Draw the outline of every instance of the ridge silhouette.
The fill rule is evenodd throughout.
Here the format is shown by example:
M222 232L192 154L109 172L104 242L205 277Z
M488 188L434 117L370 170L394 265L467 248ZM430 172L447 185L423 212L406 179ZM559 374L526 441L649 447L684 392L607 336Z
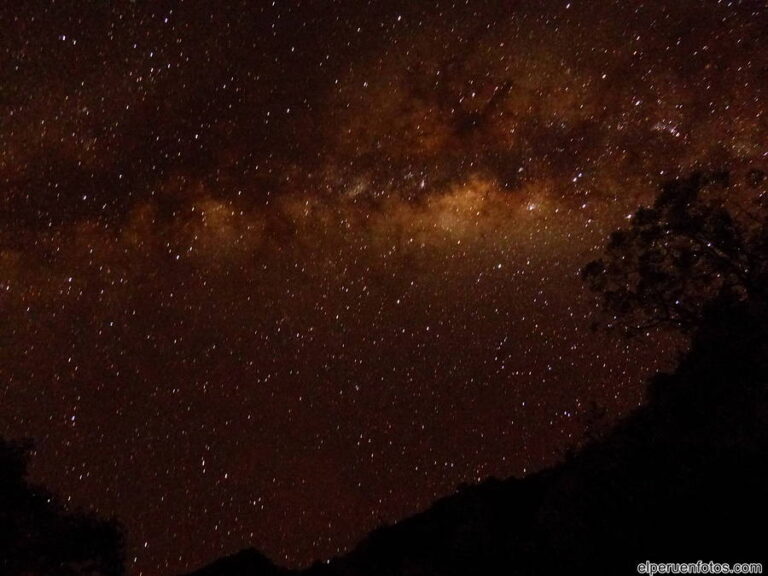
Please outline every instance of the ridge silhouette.
M348 554L297 572L253 561L247 553L231 558L231 562L212 565L192 576L287 575L325 576L550 574L575 573L606 574L636 574L636 564L646 561L698 562L763 562L768 551L763 528L768 508L768 331L768 311L742 302L707 312L707 328L701 331L675 373L656 375L649 384L647 405L630 414L601 439L594 440L561 464L522 479L488 480L437 501L426 511L373 532Z

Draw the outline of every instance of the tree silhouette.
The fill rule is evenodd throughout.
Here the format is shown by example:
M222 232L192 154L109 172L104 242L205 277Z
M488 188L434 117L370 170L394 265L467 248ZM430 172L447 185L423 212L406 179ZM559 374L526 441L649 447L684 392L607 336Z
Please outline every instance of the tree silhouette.
M666 183L652 207L639 209L632 218L631 225L612 234L603 257L588 264L582 273L590 288L601 295L612 324L621 324L630 334L660 325L673 326L689 333L700 325L705 308L714 302L735 302L747 300L765 300L768 269L768 216L764 174L752 169L741 182L733 182L729 172L700 173Z
M10 576L120 576L123 572L123 539L121 530L114 521L106 521L89 514L67 512L53 495L43 488L30 484L26 479L28 456L31 449L31 443L8 442L0 438L0 574Z

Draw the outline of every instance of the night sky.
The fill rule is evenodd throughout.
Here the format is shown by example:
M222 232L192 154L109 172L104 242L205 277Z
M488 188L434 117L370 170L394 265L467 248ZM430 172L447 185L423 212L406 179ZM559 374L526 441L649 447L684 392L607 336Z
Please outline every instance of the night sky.
M155 576L189 570L247 546L255 546L283 565L300 566L343 552L372 529L418 511L463 483L529 473L557 461L601 418L609 423L643 401L645 377L672 362L681 342L657 332L629 340L589 326L600 318L598 302L584 288L578 272L640 205L651 202L661 181L692 171L766 162L768 153L768 9L763 1L515 1L278 0L274 2L20 1L0 5L0 436L35 439L32 475L72 505L119 518L127 531L129 572Z

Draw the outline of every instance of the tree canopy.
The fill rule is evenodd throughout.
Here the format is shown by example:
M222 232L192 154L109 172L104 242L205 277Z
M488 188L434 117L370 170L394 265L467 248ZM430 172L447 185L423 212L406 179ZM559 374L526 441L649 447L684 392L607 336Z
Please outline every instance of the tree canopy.
M766 192L766 174L754 169L737 177L729 172L698 173L665 183L653 206L639 209L632 217L630 225L613 233L602 257L590 263L581 271L590 288L601 296L611 324L621 326L630 334L658 326L671 326L689 333L699 327L706 309L718 302L766 300L766 278L768 274L768 196Z

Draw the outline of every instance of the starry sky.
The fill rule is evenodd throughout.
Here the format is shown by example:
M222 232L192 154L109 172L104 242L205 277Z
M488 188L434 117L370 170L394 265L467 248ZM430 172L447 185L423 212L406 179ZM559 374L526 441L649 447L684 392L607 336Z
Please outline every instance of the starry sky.
M128 570L134 575L176 574L251 545L283 564L298 567L345 551L372 528L414 513L462 483L529 473L555 462L601 419L609 422L643 402L644 377L671 364L682 342L673 335L654 333L629 340L589 327L599 316L598 302L584 289L578 272L638 207L651 202L660 182L693 170L764 164L768 155L768 9L763 1L464 0L86 1L19 1L0 4L0 436L36 440L31 474L70 504L120 519L128 536Z

